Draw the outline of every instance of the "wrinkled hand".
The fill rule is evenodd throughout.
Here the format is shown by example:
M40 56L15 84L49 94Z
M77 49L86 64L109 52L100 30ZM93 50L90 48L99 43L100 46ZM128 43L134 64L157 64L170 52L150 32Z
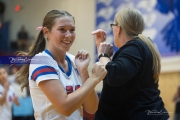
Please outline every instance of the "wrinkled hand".
M100 43L100 45L98 51L98 57L101 53L105 53L109 55L110 58L113 54L113 45L109 43L105 42L104 42Z
M105 42L106 40L106 31L105 31L101 29L98 29L94 31L93 30L92 35L95 35L96 43L98 49L99 47L101 42Z
M89 51L83 50L79 50L76 56L75 57L75 64L78 69L78 70L82 70L87 69L90 61L90 56L88 52Z
M98 83L102 80L103 80L107 73L107 71L102 63L98 62L97 61L94 65L93 70L92 68L92 73L90 77L92 77L92 79L95 79Z

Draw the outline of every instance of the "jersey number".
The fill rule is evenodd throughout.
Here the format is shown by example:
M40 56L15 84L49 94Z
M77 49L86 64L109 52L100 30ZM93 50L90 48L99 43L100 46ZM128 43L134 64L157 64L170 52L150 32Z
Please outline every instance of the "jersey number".
M66 86L66 90L67 94L69 94L73 92L73 86ZM75 88L76 91L80 86L81 85L76 85Z

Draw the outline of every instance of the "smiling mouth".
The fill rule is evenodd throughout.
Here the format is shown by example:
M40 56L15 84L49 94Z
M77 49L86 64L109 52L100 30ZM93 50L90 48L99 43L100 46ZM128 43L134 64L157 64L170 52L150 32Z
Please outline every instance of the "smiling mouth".
M71 41L61 41L66 44L71 44Z

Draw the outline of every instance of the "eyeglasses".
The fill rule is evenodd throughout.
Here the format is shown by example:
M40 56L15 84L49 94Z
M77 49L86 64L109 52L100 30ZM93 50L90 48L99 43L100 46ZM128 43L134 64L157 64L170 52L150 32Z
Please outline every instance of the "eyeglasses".
M113 28L113 26L118 26L118 24L114 24L112 23L111 22L110 27Z

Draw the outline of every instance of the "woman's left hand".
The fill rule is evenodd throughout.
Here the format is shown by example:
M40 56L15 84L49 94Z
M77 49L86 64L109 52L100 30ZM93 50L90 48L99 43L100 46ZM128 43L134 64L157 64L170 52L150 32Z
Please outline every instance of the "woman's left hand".
M101 42L100 45L100 46L98 50L98 57L101 53L105 53L109 55L110 58L113 54L113 45L109 43L105 42Z
M76 68L77 66L78 70L82 70L87 69L90 61L90 56L88 52L89 51L83 50L79 50L76 56L75 55L75 60Z

